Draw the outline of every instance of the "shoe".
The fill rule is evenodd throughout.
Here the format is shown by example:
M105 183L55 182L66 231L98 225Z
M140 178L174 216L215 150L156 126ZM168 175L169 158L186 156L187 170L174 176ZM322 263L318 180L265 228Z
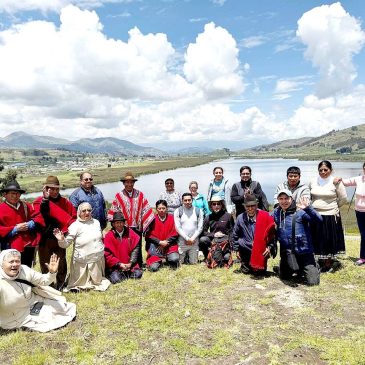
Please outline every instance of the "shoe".
M279 266L273 266L273 272L278 275L280 274L280 270Z
M326 272L331 273L333 273L337 271L342 268L342 264L340 262L336 261L334 261L331 268Z
M245 263L241 263L241 266L240 271L245 274L246 274L250 273L251 269L250 271L249 265L248 267Z
M365 264L365 259L360 258L361 259L357 260L354 264L357 266L360 266Z

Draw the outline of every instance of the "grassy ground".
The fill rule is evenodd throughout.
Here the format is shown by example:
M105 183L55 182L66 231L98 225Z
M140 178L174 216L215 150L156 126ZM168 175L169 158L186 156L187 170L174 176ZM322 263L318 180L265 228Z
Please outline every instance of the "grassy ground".
M356 237L349 237L347 243L348 257L342 260L344 268L336 273L322 275L320 287L293 286L281 281L273 274L260 280L236 272L238 264L229 270L223 269L209 270L202 265L184 266L176 271L164 268L158 273L145 272L141 281L131 281L112 286L106 293L92 292L66 295L68 300L77 304L78 318L63 329L44 334L21 331L0 331L0 364L53 364L237 364L336 364L357 365L365 364L364 352L365 346L365 267L357 267L352 264L358 253L360 240ZM277 263L276 259L270 261L269 271Z
M197 166L203 164L213 161L216 157L204 156L197 157L184 157L173 159L157 161L149 160L137 163L132 163L130 162L126 164L113 166L109 168L100 168L89 170L93 175L95 184L120 181L118 180L128 171L132 171L137 176L144 174L149 174L172 169ZM24 175L19 173L17 178L22 188L26 189L29 192L36 192L41 190L44 182L49 173L33 175ZM71 188L79 185L79 181L80 171L57 171L52 174L56 174L64 188ZM1 178L5 173L4 171L0 176Z

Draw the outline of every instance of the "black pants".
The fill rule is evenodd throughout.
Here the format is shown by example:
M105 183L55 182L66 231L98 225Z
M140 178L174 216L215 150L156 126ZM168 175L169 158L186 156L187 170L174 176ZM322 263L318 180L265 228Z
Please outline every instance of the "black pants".
M205 260L207 257L209 252L209 248L210 248L212 244L212 240L207 236L201 236L199 240L199 249L203 252Z
M116 269L112 271L107 274L107 277L112 284L116 284L128 279L141 279L143 274L143 271L139 269L134 270L133 272L131 271L124 271Z
M139 250L138 258L137 262L141 269L143 266L142 248L142 232L140 231L135 227L130 227L130 229L131 229L139 236L139 240L138 244Z
M31 268L33 266L35 254L35 247L31 247L27 246L28 247L25 247L23 252L21 252L21 264L25 265Z
M306 254L298 255L296 254L292 255L292 258L296 259L298 270L293 270L292 265L288 261L288 256L284 249L283 251L280 252L281 257L280 264L280 278L286 280L290 279L294 273L298 273L299 275L303 275L305 280L308 285L319 285L320 281L320 273L314 258L314 254Z
M60 259L59 266L56 278L57 282L57 288L61 288L65 281L67 272L66 249L59 247L57 239L49 237L42 242L40 244L38 248L38 252L40 263L41 271L43 274L48 273L48 269L45 264L50 262L50 258L53 253L57 255Z
M179 259L179 253L177 252L172 252L166 256L166 261L169 265L171 268L176 269L179 265L180 260ZM153 263L150 265L150 271L155 272L159 270L162 264L162 261L158 261Z

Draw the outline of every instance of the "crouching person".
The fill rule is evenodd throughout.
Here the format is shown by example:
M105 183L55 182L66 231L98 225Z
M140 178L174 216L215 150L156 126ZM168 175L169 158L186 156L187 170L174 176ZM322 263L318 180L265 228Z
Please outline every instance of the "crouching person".
M157 213L154 220L151 224L146 235L147 265L151 271L155 272L159 270L164 259L168 263L171 268L176 269L179 264L179 256L177 240L179 236L175 228L174 217L172 214L168 214L168 206L166 200L158 200L156 203L156 209Z
M258 209L258 203L256 197L252 194L246 194L244 201L245 211L238 216L234 227L233 236L233 248L241 262L241 271L246 274L249 273L258 274L265 273L267 266L267 261L270 256L276 257L277 248L275 238L275 226L273 218L266 211Z
M230 242L228 236L221 232L216 232L212 241L211 245L206 261L207 267L212 269L218 267L223 267L228 268L232 266L233 262L231 251L231 247Z
M303 278L308 285L319 285L320 281L320 273L315 261L310 230L310 224L317 221L318 222L322 221L322 217L309 205L309 199L302 196L297 204L292 197L292 193L288 190L284 189L279 191L277 197L279 205L274 211L273 214L276 225L278 239L280 243L280 263L279 274L281 279L290 279L295 274Z
M113 285L129 278L134 279L140 279L143 273L137 262L140 249L139 243L140 237L132 230L125 226L125 218L121 212L115 212L111 221L112 228L106 235L104 239L105 248L104 252L106 267L106 275Z
M55 255L51 255L49 263L46 264L48 270L48 274L42 274L37 272L25 265L21 265L21 256L20 252L14 249L8 249L1 252L0 257L0 327L4 329L12 329L25 328L34 331L45 332L62 327L73 320L76 315L76 308L75 304L67 302L65 297L58 291L47 285L55 282L59 263L59 258Z

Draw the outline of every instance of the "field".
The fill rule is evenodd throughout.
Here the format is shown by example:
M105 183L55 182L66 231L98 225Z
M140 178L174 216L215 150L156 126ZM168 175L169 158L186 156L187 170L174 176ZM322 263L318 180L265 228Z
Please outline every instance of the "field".
M174 272L165 267L158 273L145 272L141 281L131 281L112 286L106 293L88 292L77 294L66 294L68 300L77 304L78 318L63 329L44 334L22 331L0 331L0 363L25 365L56 364L174 364L233 364L237 365L252 364L333 364L356 365L365 364L364 352L365 346L365 267L356 267L353 263L358 254L360 240L355 235L346 239L348 255L342 260L343 268L335 273L321 275L321 286L309 287L279 280L272 272L272 266L278 263L278 258L269 262L270 275L259 280L238 272L238 264L229 270L224 269L208 270L204 265L184 266Z

